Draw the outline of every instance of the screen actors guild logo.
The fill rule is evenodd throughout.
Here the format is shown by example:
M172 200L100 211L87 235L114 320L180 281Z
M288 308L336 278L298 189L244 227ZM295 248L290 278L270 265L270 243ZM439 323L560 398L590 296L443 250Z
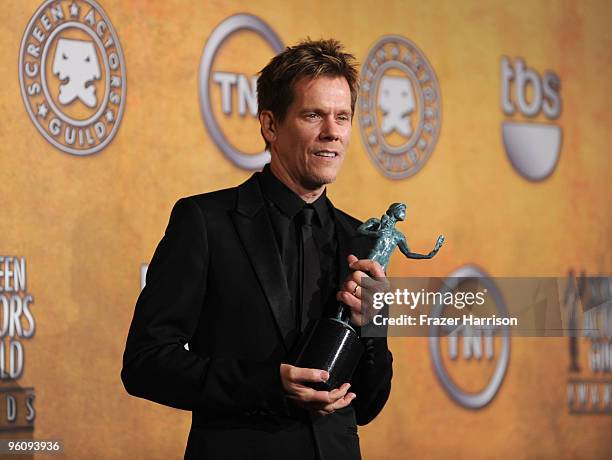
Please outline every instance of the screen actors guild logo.
M441 121L441 99L439 85L434 71L424 54L409 40L400 36L384 36L372 47L362 67L361 76L360 101L358 108L362 140L371 159L388 178L397 179L409 177L421 169L431 154L438 138Z
M394 130L405 137L409 137L413 131L410 116L415 111L415 102L412 87L409 81L401 77L383 76L380 82L380 93L378 103L380 108L384 113L381 129L384 135L390 134Z
M35 337L36 329L36 323L33 311L34 299L28 289L25 257L7 256L0 256L0 432L33 431L36 414L34 403L36 396L34 387L21 385L21 380L24 375L26 359L26 344Z
M251 154L236 146L235 142L229 140L228 131L245 131L243 124L236 128L235 124L257 119L257 98L256 87L257 77L242 70L240 72L217 69L213 68L219 57L219 52L223 46L231 37L239 32L254 32L267 43L275 54L284 50L283 43L271 27L259 18L248 14L237 14L226 19L214 29L205 46L201 59L199 71L199 90L201 113L207 129L213 140L222 153L238 167L249 170L259 170L270 161L270 155L267 151ZM221 109L216 116L214 101L219 100ZM228 66L237 67L235 62L224 62ZM234 116L234 105L237 105L238 118ZM238 67L245 68L241 60ZM245 54L243 49L239 49L240 55Z
M22 97L31 119L41 134L53 145L64 152L76 155L88 155L98 152L108 145L117 132L124 111L126 92L125 66L118 38L106 14L94 0L48 1L42 4L30 20L22 39L19 57L19 76Z
M97 98L95 92L96 87L90 84L95 80L100 80L100 68L94 46L92 42L76 40L59 39L52 68L53 74L57 76L59 80L68 82L59 86L59 102L63 105L67 105L77 98L88 107L95 107L97 103Z
M505 115L513 116L517 110L526 117L534 119L541 111L548 120L556 120L561 112L560 79L553 71L546 71L541 79L536 71L526 66L522 58L514 59L514 66L505 55L501 60L501 107ZM558 161L561 147L562 131L560 126L556 124L537 122L531 120L527 122L507 121L502 121L502 137L506 153L516 171L523 177L532 181L540 181L546 179L553 172Z
M570 270L565 295L565 312L568 329L571 333L569 340L569 373L567 381L567 405L570 414L600 414L612 415L612 276L588 276L583 272L577 277L574 270ZM586 348L586 353L581 353L581 348Z

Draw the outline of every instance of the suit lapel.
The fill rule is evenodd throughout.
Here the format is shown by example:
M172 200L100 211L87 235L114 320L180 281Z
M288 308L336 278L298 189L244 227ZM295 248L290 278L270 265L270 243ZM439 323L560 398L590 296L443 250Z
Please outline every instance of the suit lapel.
M290 335L294 327L294 320L290 305L290 298L279 250L277 246L272 227L265 210L263 196L256 178L256 173L250 179L238 187L238 201L236 209L231 216L238 234L243 243L246 252L263 290L278 327L281 336L286 349L290 348Z
M348 266L347 260L348 254L353 254L360 259L367 257L373 240L369 239L363 235L359 234L344 215L335 208L333 208L334 212L336 227L336 231L338 243L338 272L340 285L348 275L350 270Z

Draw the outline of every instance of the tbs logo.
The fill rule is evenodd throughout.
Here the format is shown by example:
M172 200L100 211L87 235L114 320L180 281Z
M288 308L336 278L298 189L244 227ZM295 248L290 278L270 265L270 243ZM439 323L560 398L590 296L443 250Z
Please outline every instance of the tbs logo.
M550 123L560 116L562 104L560 92L560 79L553 71L545 71L542 77L535 70L528 67L522 58L516 58L512 64L506 56L501 58L501 109L509 117L516 117L519 113L531 120L521 122L506 120L502 122L502 137L506 153L516 171L525 178L532 181L541 181L551 175L558 161L561 146L562 130L558 124ZM550 122L537 122L533 120L540 114Z

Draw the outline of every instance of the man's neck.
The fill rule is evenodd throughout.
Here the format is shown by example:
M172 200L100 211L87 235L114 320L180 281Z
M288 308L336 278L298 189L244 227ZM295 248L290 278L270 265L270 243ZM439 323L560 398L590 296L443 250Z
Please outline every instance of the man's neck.
M307 203L311 203L317 200L321 195L325 189L324 185L316 189L309 189L304 187L295 180L281 167L272 162L270 168L272 174L286 186L300 197L304 201Z

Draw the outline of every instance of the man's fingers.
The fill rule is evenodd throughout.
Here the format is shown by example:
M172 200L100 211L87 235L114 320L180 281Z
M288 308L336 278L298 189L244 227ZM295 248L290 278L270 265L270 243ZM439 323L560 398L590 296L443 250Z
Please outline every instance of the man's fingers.
M364 316L364 304L367 310L372 301L372 296L374 292L385 292L388 288L388 283L384 271L378 262L368 259L359 259L355 256L351 254L347 258L350 267L353 271L345 280L340 291L336 295L336 299L350 308L351 312L351 320L353 323L361 326L367 323L372 315L371 312Z
M341 290L346 292L354 296L359 299L361 296L364 287L360 284L361 280L359 276L354 274L349 276L343 284Z
M333 403L333 401L330 397L330 392L327 391L315 390L308 387L304 387L302 394L297 398L306 403L313 404L321 405L321 404L325 405Z
M294 366L291 366L289 373L289 379L293 382L317 382L326 381L329 377L329 373L323 370L317 369L306 368L302 368Z
M355 255L351 254L349 256L348 254L347 260L349 265L358 260L358 259Z
M341 409L348 406L356 397L356 394L351 392L352 393L347 393L342 399L333 404L335 408L335 410Z
M287 397L294 401L300 406L310 410L315 411L323 415L329 414L348 405L355 397L355 393L347 393L350 387L350 383L344 383L338 388L328 391L316 390L307 386L302 384L302 382L319 382L329 379L329 373L319 369L302 368L283 363L280 368L281 376Z
M331 414L336 411L348 406L356 397L355 393L348 393L342 398L333 403L326 406L319 411L322 415L327 415Z
M353 262L349 262L349 267L353 270L357 271L358 270L369 273L370 276L375 277L385 277L384 271L378 262L368 259L361 259L359 260L354 260Z
M357 313L361 312L361 303L360 299L345 291L339 291L336 296L337 300L343 303L350 308L352 312Z
M344 397L350 387L350 383L345 383L340 387L329 392L323 391L319 391L311 390L313 391L310 396L310 402L321 402L327 405L335 403L338 400Z
M318 391L308 387L304 387L299 398L301 401L316 405L320 407L324 407L334 403L346 396L347 392L350 387L350 384L346 383L340 387L331 391L324 391L318 390Z
M333 402L339 399L344 397L348 391L350 387L350 383L345 383L340 386L340 387L329 392L330 394L330 402Z
M369 276L368 275L368 274L360 270L355 270L354 272L349 275L351 281L358 285L361 285L363 279Z

